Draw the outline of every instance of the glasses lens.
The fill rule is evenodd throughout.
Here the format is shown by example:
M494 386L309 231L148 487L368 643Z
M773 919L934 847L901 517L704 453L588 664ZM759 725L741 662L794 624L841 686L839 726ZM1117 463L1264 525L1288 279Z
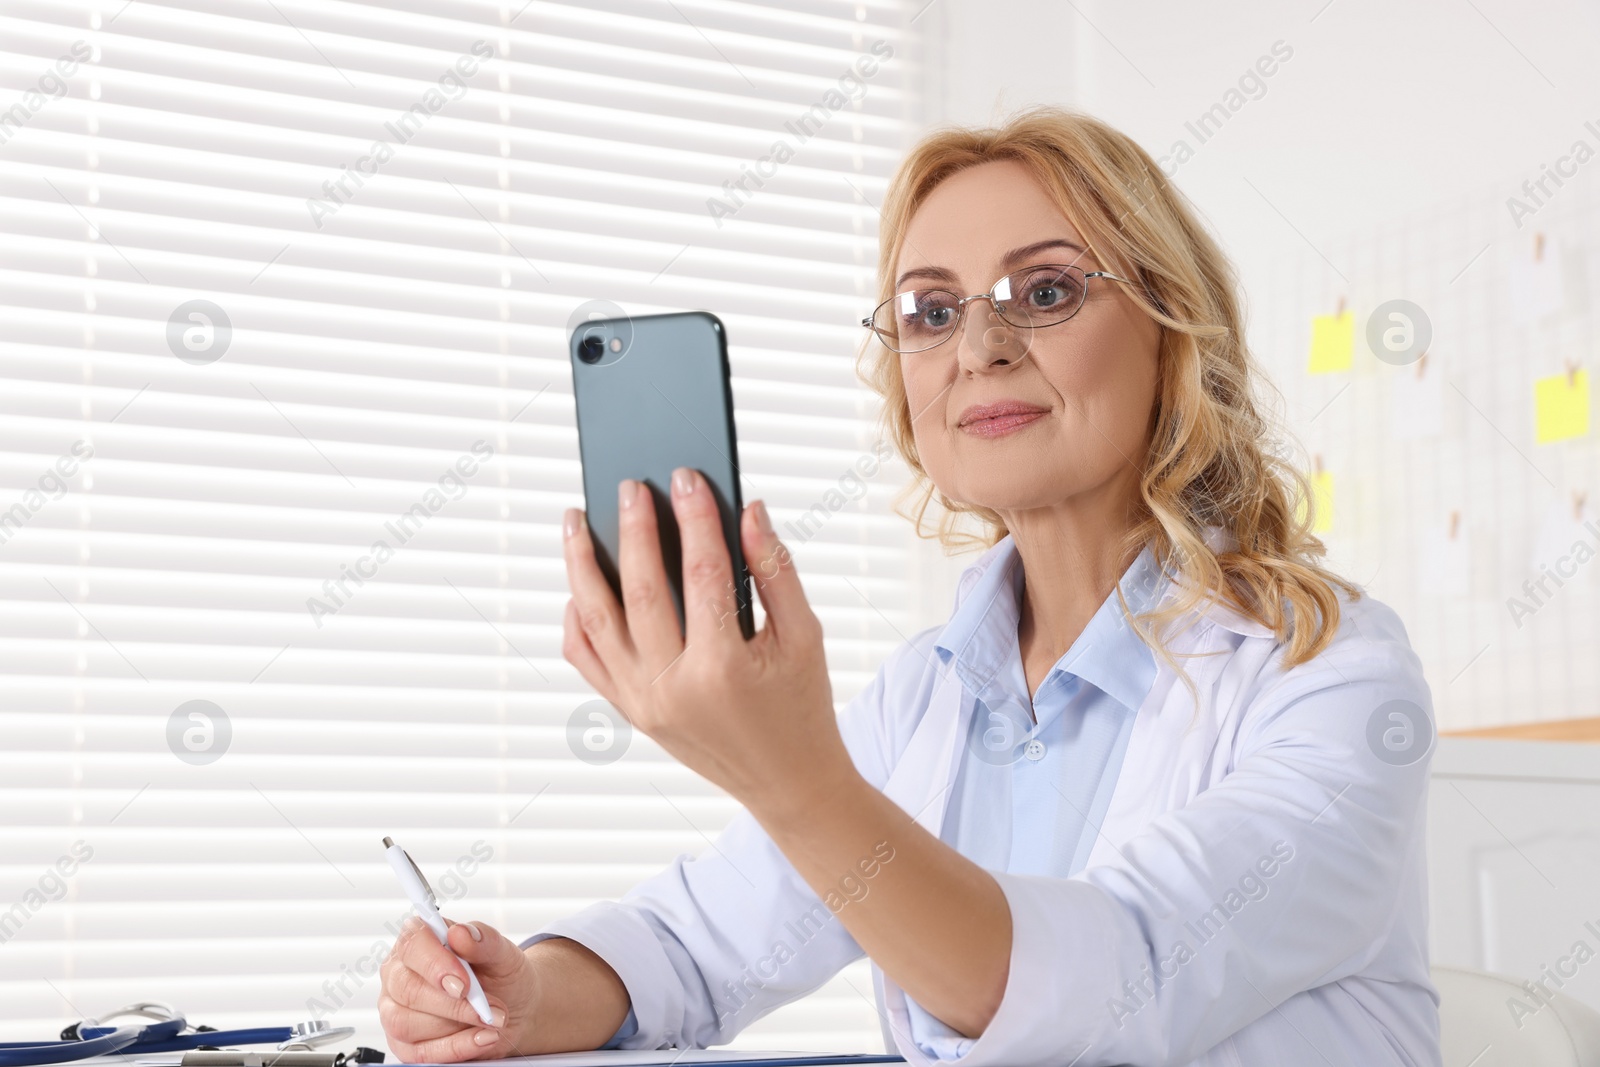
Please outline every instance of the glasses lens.
M1030 267L1008 276L997 290L1004 307L1001 317L1016 327L1034 328L1056 324L1074 315L1083 304L1086 292L1086 279L1082 270L1074 266L1050 265Z
M914 290L898 294L881 304L874 315L873 327L889 348L897 352L915 352L936 346L948 337L954 328L958 317L959 298L949 292L937 290Z

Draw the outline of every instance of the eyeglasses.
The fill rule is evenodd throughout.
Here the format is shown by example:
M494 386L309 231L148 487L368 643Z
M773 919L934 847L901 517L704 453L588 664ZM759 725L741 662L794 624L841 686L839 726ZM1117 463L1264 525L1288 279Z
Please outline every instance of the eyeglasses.
M970 301L988 299L996 316L1009 325L1024 330L1060 324L1075 315L1084 305L1089 278L1105 278L1131 285L1127 280L1105 271L1086 272L1074 265L1037 265L1021 269L1000 279L989 292L962 298L947 290L924 289L904 291L884 301L860 323L874 333L893 352L904 354L926 351L939 345L957 332Z

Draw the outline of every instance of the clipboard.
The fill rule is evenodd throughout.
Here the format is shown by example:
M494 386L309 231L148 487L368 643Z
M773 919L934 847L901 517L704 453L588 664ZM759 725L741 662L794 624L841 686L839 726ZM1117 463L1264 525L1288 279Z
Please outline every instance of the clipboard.
M471 1067L698 1067L703 1064L721 1067L853 1067L860 1065L904 1063L904 1058L896 1054L866 1053L833 1054L777 1051L749 1051L725 1049L668 1050L604 1050L532 1056L508 1059L471 1061ZM409 1067L461 1067L457 1065L416 1064Z

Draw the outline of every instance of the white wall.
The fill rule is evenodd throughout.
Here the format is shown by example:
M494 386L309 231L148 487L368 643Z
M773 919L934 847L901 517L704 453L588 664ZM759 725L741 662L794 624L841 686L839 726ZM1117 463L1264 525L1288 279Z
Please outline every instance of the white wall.
M1600 33L1600 6L1575 0L1542 0L1538 5L1497 0L1314 0L1293 3L1247 0L1205 5L1175 0L985 3L978 0L935 0L921 17L930 37L925 65L929 123L987 121L1022 103L1051 102L1081 107L1127 132L1159 158L1184 139L1196 149L1176 179L1246 271L1246 290L1284 247L1319 246L1375 221L1398 220L1493 187L1508 194L1571 144L1586 119L1600 118L1600 78L1591 50ZM1259 98L1247 101L1212 139L1200 144L1184 127L1234 88L1241 74L1280 39L1291 51Z

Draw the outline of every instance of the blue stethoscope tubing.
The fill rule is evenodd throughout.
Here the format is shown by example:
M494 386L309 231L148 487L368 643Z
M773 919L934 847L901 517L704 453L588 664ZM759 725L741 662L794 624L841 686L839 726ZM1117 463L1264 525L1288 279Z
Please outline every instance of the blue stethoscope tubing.
M98 1056L159 1053L190 1050L206 1046L277 1044L290 1040L296 1033L295 1028L286 1026L228 1030L203 1030L186 1034L187 1020L180 1015L145 1024L129 1026L83 1026L76 1029L78 1039L38 1043L0 1043L0 1067L30 1067L73 1062Z
M29 1067L70 1062L87 1058L135 1051L142 1041L163 1042L177 1040L186 1024L185 1019L179 1018L137 1026L85 1028L81 1039L38 1043L0 1043L0 1067Z
M280 1043L289 1039L293 1033L292 1027L265 1027L219 1031L205 1031L189 1034L174 1034L164 1039L160 1034L150 1034L152 1030L164 1023L145 1027L133 1046L132 1051L142 1054L192 1050L201 1046L224 1046ZM85 1040L91 1040L102 1031L113 1032L118 1028L84 1028Z
M41 1044L19 1043L0 1043L0 1067L26 1067L67 1062L80 1059L117 1053L129 1048L151 1027L132 1026L112 1029L110 1033L105 1033L91 1039L49 1042ZM177 1020L177 1030L169 1023L154 1024L174 1034L182 1027L182 1022Z

